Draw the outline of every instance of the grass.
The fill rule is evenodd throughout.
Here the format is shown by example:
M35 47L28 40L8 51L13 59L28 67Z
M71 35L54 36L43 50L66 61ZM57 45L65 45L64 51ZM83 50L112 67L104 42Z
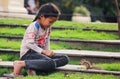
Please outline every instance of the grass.
M94 31L86 32L80 31L82 30L74 31L67 30L65 31L53 31L51 35L51 37L56 38L56 37L63 38L71 38L91 40L94 39L104 39L102 40L109 39L118 39L118 36L117 36L110 34L111 35L104 33L98 33ZM31 77L32 76L27 76L24 78L22 79L55 79L53 78L58 79L120 79L120 77L116 77L112 75L103 75L105 76L98 74L85 74L69 72L67 74L63 72L57 72L47 75L42 75ZM102 29L113 30L117 30L117 23L80 23L68 21L57 21L53 26L67 27L82 28L91 28ZM10 40L10 41L6 39L0 39L0 48L6 48L19 49L20 47L20 41L16 41ZM7 28L5 29L0 29L1 34L16 35L23 35L25 30L20 27L17 28L19 29L14 28L6 30ZM0 23L11 24L30 24L31 22L31 20L15 19L7 19L1 18L0 21ZM102 66L104 69L109 70L116 70L120 71L120 63L111 63L109 64L101 63L99 64L95 64L98 66ZM52 43L51 45L51 49L79 49L79 47L71 46L70 46L66 44L56 44ZM11 61L19 59L17 58L19 57L12 55L12 56L8 54L3 54L5 55L0 55L0 59L1 58L4 60L11 60ZM6 69L0 69L0 75L1 75L6 72L8 73L12 72L12 70ZM74 64L78 62L73 61L69 62ZM89 49L91 48L87 48L81 47L85 49ZM97 38L100 37L102 38ZM3 30L3 32L1 31ZM21 79L20 77L19 79ZM8 31L9 30L11 31Z
M40 79L38 78L43 79L54 79L52 78L61 79L97 79L95 78L100 79L119 79L120 77L116 77L112 75L103 75L105 76L98 74L83 74L79 73L67 72L68 73L62 72L53 72L55 73L47 74L48 75L39 74L39 76L27 76L23 78L14 78L17 79ZM117 70L115 71L120 71L120 63L101 63L97 64L93 64L100 67L101 67L106 70L114 71ZM18 58L20 57L9 54L0 54L0 58L4 60L5 61L9 60L10 61L18 60ZM10 73L13 71L11 69L3 68L1 69L0 70L0 75L1 77L3 73ZM79 61L70 61L69 65L70 64L79 64ZM22 74L26 75L26 73L24 69L22 70Z
M4 39L0 39L0 48L11 49L20 49L20 46L21 42L19 40L18 42L16 41Z
M96 66L100 67L105 70L114 71L120 71L120 62L114 62L112 63L93 63L94 66ZM12 54L0 54L0 59L2 59L4 61L12 61L19 60L19 56L16 56ZM77 61L73 60L70 60L69 64L73 64L78 65L80 64L80 61L76 60Z
M93 66L97 66L100 67L105 70L114 71L120 71L120 62L116 62L108 63L104 63L104 60L103 63L92 63ZM75 62L75 60L71 60L69 63L69 64L73 64L78 65L80 64L80 61L76 60Z
M39 74L36 76L26 76L22 78L14 78L17 79L119 79L120 77L118 76L108 75L104 75L104 76L101 74L84 74L80 73L68 72L59 72L55 71L55 72L47 74ZM1 69L0 70L0 76L2 76L2 74L7 73L9 73L13 71L10 69L3 68ZM24 69L22 72L23 73L25 73Z
M108 63L110 64L104 63L98 63L100 64L96 64L96 66L99 66L105 69L105 70L116 71L120 71L120 63Z
M118 24L116 23L83 23L77 22L67 21L63 21L59 20L61 21L57 21L52 25L58 27L58 26L63 27L67 27L80 28L89 28L100 29L113 30L118 30ZM19 19L5 18L0 18L0 23L9 24L29 24L33 21L31 20L23 19Z
M4 28L0 28L0 34L3 35L18 35L23 36L23 35L25 31L25 29L21 27L14 28L6 27L2 27Z
M0 54L0 59L2 59L2 61L12 61L19 60L19 57L12 54Z
M63 30L61 31L57 30L53 30L51 33L51 38L62 38L73 39L88 40L114 40L119 39L119 36L113 34L109 34L104 32L88 31L76 30ZM18 35L23 36L24 35L25 29L24 29L20 27L14 28L10 28L6 27L8 28L0 28L0 34L3 35L11 35L20 36Z
M112 75L103 75L105 76L98 74L84 74L78 73L68 72L67 74L64 72L57 72L47 75L31 76L28 76L22 79L120 79L118 78L120 77L116 77ZM22 78L15 78L17 79L21 79Z
M74 39L87 40L114 40L120 38L116 35L110 34L108 34L104 32L99 32L101 33L94 31L89 31L75 30L65 30L63 31L55 31L51 32L51 37L54 38L63 38Z
M0 77L5 73L11 73L12 71L12 69L4 68L0 68Z
M32 22L31 20L24 19L20 19L14 18L16 19L12 18L0 18L0 23L3 24L28 24Z
M21 41L10 40L6 39L0 39L1 43L0 41L0 48L9 49L15 49L19 50L20 49ZM61 49L80 49L80 47L74 46L70 46L64 43L56 44L52 42L51 43L51 48L52 50Z
M63 27L67 27L80 28L85 28L98 29L112 30L118 30L118 24L116 23L90 23L88 22L84 23L80 22L82 23L78 22L64 21L58 21L54 23L56 24L52 25L58 27L58 26Z
M59 50L63 49L61 50L66 49L77 49L75 50L79 49L86 50L98 51L102 51L115 52L120 52L120 49L104 48L101 49L97 48L87 47L81 46L77 47L79 46L72 46L66 43L54 43L52 41L50 46L52 50ZM20 40L14 41L16 40L11 40L0 38L0 42L1 40L0 44L0 48L7 49L12 49L19 50L20 49L21 41Z

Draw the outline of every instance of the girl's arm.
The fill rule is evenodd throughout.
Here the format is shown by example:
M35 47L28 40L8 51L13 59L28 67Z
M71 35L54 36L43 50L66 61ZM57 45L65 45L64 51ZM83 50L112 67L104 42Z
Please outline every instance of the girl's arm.
M48 36L46 40L46 43L44 49L46 50L50 50L50 36Z
M37 28L33 25L35 24L30 24L28 28L27 28L24 36L25 46L29 49L31 49L41 54L41 53L43 49L38 46L35 42L35 40L37 33L38 29L35 29Z

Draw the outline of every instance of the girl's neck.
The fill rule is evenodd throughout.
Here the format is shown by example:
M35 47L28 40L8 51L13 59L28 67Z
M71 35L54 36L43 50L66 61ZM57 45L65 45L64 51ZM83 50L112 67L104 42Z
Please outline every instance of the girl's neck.
M37 21L39 25L40 25L43 30L46 30L46 28L44 28L44 27L38 19Z

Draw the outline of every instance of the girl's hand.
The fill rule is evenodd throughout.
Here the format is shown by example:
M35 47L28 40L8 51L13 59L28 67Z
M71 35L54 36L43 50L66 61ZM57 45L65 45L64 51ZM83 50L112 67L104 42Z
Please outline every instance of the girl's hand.
M53 51L49 50L43 50L42 53L43 54L47 56L52 57L54 55Z

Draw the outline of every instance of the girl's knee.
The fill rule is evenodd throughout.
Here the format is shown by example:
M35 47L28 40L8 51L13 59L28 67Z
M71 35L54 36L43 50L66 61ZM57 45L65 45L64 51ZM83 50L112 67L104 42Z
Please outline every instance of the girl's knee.
M66 55L64 55L64 59L66 60L66 65L69 61L69 57Z

